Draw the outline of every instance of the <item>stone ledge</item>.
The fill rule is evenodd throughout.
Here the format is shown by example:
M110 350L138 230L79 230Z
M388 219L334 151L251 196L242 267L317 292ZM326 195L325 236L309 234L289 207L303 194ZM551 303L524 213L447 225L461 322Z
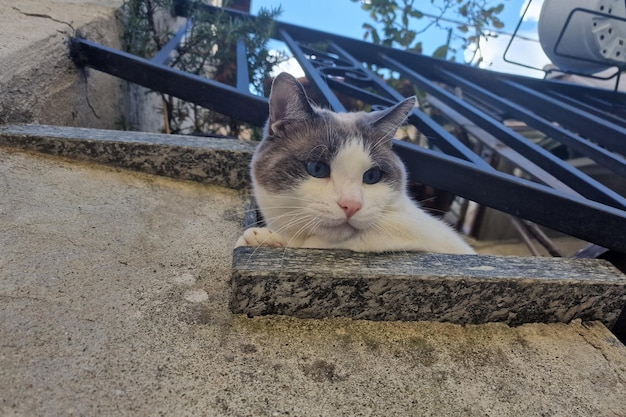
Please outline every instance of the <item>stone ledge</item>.
M281 314L310 318L341 316L377 320L427 320L460 323L503 322L513 324L532 322L567 322L573 319L600 320L609 327L613 325L626 301L626 279L619 271L605 261L540 258L527 258L404 253L382 255L362 254L343 251L325 251L240 248L234 252L232 311L250 315ZM39 125L9 125L0 127L0 145L93 162L160 175L241 189L249 187L248 169L254 145L237 140Z
M248 168L254 147L252 144L235 139L227 139L122 131L39 125L9 125L0 127L0 146L6 146L104 164L153 174L240 189L249 187Z
M606 261L591 259L481 256L415 253L373 254L328 250L257 248L242 247L235 249L233 259L231 311L253 316L278 314L306 318L344 317L373 320L441 321L462 324L477 324L489 322L502 322L512 325L534 322L569 322L574 319L599 320L611 328L626 303L626 276Z

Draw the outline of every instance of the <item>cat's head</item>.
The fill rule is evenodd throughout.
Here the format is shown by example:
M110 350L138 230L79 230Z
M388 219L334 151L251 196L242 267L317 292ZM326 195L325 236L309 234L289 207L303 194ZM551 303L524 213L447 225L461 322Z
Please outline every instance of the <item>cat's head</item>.
M391 149L391 140L415 104L415 98L411 97L393 107L377 112L337 113L311 105L301 84L289 74L282 73L275 79L270 96L270 115L263 141L256 150L252 164L252 174L256 199L268 223L277 233L305 238L311 235L323 235L328 241L340 241L349 238L361 230L375 226L388 205L399 198L404 192L406 174L403 164Z

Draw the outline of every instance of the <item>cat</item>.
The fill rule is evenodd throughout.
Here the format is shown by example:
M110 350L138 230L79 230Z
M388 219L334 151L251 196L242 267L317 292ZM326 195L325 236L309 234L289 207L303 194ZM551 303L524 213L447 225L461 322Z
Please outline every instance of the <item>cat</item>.
M267 226L246 229L235 246L255 246L347 249L362 252L419 251L464 254L474 254L472 248L446 224L423 211L406 193L406 172L403 164L392 150L391 139L414 106L417 98L411 97L388 109L371 112L336 113L311 104L301 84L289 73L281 73L274 79L269 100L269 117L263 139L254 152L251 164L251 175L254 195Z

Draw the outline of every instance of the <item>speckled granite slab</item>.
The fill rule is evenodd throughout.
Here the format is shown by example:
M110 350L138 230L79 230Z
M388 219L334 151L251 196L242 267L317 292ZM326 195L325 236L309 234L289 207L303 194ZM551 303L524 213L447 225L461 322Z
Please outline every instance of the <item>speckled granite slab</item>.
M100 163L170 177L220 185L237 189L249 187L248 168L254 145L235 139L223 139L177 135L172 135L53 126L39 125L8 125L0 127L0 145L15 147L28 150Z
M480 256L414 253L374 254L329 250L258 248L242 247L235 250L233 261L231 311L252 316L278 314L304 318L345 317L375 320L419 320L474 324L489 322L503 322L514 325L532 322L568 322L574 319L598 320L611 327L626 303L626 276L606 261L591 259Z

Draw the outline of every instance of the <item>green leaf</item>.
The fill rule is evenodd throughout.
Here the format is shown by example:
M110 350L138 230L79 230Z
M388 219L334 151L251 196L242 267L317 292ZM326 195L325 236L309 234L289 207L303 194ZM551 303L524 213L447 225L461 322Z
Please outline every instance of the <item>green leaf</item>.
M409 49L409 50L417 53L422 54L423 50L423 46L422 42L417 42L416 45Z
M378 44L382 43L381 42L380 37L376 29L373 29L371 30L372 38L373 43Z
M463 5L458 9L458 12L461 16L466 17L468 16L468 5L467 3Z
M446 59L448 51L448 49L449 49L447 45L443 45L438 48L435 51L432 56L436 58Z
M403 45L406 47L408 47L414 40L417 34L413 31L406 31L404 34L403 41Z

